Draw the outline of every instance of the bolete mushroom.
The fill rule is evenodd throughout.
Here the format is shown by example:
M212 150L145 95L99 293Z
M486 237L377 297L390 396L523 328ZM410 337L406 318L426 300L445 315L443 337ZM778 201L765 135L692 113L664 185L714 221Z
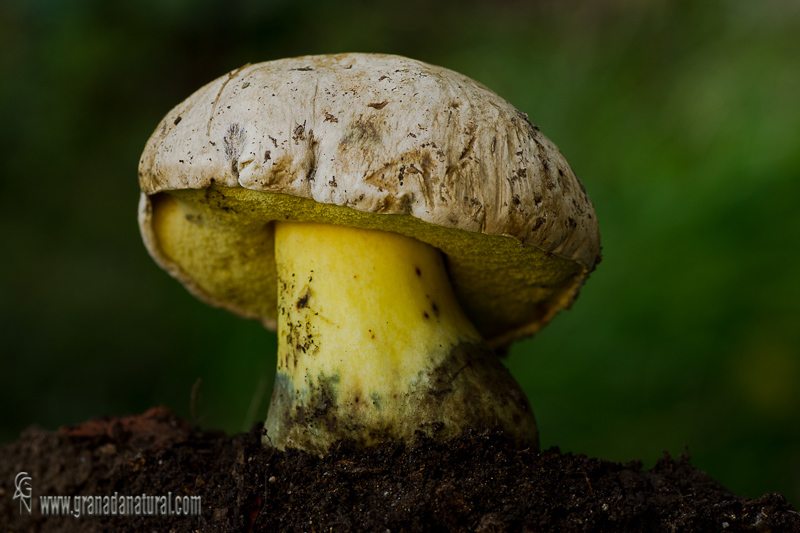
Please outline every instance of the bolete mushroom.
M599 234L593 206L560 152L522 113L484 86L456 72L402 57L372 54L344 54L295 58L244 66L206 85L169 112L147 143L139 165L141 196L139 219L145 244L156 262L205 302L260 321L278 334L278 371L264 437L266 445L322 451L341 438L365 447L386 439L408 441L421 434L444 440L470 427L500 425L519 446L539 445L534 415L522 390L492 350L534 333L571 302L599 259Z

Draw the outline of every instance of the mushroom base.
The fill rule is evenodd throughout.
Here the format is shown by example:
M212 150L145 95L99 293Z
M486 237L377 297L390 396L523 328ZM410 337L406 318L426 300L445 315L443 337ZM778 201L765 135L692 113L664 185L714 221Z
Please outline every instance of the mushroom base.
M420 433L442 440L459 434L466 428L500 425L522 447L537 447L536 425L526 396L462 311L449 282L442 254L436 248L411 238L387 232L313 223L281 222L275 226L275 253L278 281L278 365L276 383L266 425L265 445L320 452L341 438L363 447L385 440L408 441Z
M388 395L373 393L366 397L344 393L339 375L327 376L321 373L298 390L286 374L278 372L266 427L265 445L280 448L297 448L316 453L322 453L339 440L361 447L367 447L383 441L411 441L419 435L444 440L457 436L467 428L501 426L519 448L538 448L538 434L533 414L527 399L515 380L493 352L480 343L467 343L455 347L441 364L421 371L405 393Z

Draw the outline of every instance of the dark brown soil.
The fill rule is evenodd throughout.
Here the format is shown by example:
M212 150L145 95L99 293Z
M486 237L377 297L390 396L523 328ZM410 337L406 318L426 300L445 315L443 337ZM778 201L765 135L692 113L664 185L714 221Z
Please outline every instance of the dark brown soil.
M642 472L640 463L621 464L549 450L542 453L514 450L499 431L472 431L441 445L423 440L411 447L387 444L367 451L352 450L340 444L325 456L263 449L260 424L249 433L228 437L219 432L194 429L164 408L155 408L138 417L99 419L53 433L35 428L27 430L19 441L0 447L0 524L10 531L107 531L111 530L174 531L588 531L800 531L800 515L776 492L752 501L730 493L704 473L691 466L687 456L674 460L665 454L651 471ZM201 516L41 517L37 501L39 495L165 495L201 495ZM22 470L31 475L34 494L33 516L20 515L19 502L13 500L15 476Z

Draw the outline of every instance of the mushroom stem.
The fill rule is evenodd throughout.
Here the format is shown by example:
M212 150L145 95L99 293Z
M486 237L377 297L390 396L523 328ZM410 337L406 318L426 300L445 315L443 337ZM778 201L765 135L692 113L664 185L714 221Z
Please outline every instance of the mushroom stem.
M457 435L467 428L500 425L522 447L537 447L537 430L531 409L522 390L461 310L449 282L441 252L415 239L387 232L307 222L275 222L275 248L278 282L278 370L263 442L281 449L291 447L319 453L341 438L365 447L383 440L410 441L419 433L442 440Z

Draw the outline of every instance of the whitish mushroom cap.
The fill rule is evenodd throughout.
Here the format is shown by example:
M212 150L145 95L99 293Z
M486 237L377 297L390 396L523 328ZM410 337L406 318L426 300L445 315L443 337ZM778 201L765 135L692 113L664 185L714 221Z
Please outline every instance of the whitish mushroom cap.
M465 311L488 341L496 347L535 332L576 298L580 286L599 260L600 242L595 211L583 187L556 146L518 110L486 87L456 72L403 57L373 54L343 54L286 59L242 67L206 85L168 113L147 143L139 165L141 230L146 244L155 260L203 300L275 327L277 297L271 222L275 220L310 220L394 231L432 244L444 252L453 285Z

